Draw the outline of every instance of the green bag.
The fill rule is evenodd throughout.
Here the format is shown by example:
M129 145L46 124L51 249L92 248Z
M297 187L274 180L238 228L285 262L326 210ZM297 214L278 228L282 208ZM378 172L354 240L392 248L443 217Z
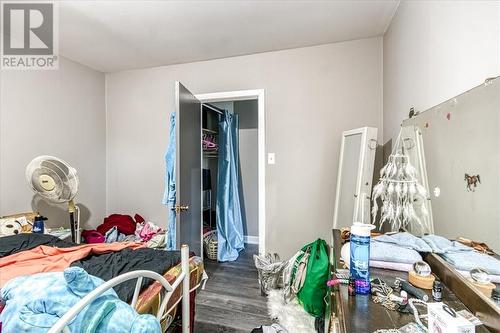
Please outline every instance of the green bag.
M327 294L327 285L329 265L328 250L326 241L319 239L305 246L301 249L302 253L297 258L294 267L292 289L297 295L299 301L308 313L316 317L323 317L325 310L325 297Z

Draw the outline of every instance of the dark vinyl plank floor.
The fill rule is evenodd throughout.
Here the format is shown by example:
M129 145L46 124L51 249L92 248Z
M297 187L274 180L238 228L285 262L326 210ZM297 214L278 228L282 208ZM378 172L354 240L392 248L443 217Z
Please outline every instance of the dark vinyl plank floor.
M196 298L194 333L229 332L250 332L253 328L263 325L269 325L271 321L267 313L266 297L261 296L257 271L254 265L253 257L258 251L257 245L247 245L245 250L241 252L237 261L233 262L219 263L205 259L205 269L209 277L205 290L200 290Z

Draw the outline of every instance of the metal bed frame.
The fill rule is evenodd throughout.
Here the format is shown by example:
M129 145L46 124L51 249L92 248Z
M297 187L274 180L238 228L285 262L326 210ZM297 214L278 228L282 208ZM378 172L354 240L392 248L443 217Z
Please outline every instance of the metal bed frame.
M133 296L130 304L134 309L139 296L143 278L150 278L159 282L165 290L166 294L155 316L160 322L164 315L165 309L175 289L182 284L182 333L190 333L190 282L189 259L189 248L186 244L181 246L181 265L182 271L172 285L161 275L155 272L146 270L139 270L126 273L118 276L104 283L84 297L77 303L54 324L47 333L71 333L68 324L88 305L106 291L114 287L119 284L132 279L137 279Z

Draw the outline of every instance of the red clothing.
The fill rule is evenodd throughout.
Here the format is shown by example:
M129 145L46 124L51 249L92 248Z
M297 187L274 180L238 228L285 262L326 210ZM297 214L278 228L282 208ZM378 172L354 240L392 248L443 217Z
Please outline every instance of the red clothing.
M126 235L130 235L135 233L136 228L136 224L139 223L144 222L144 220L141 216L137 214L134 216L135 220L129 215L116 214L112 214L104 219L103 223L97 227L97 231L103 235L105 235L107 231L111 229L112 227L116 226L119 232Z

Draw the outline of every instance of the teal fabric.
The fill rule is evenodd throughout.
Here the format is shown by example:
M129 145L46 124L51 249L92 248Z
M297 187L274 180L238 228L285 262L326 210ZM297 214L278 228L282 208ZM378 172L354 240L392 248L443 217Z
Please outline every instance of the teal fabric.
M176 126L175 122L176 117L176 113L170 113L170 127L169 142L165 156L165 163L166 167L165 172L165 189L162 203L167 206L168 212L168 229L166 247L167 250L176 250L176 215L175 211L171 209L176 203L176 170L175 172L176 164Z
M428 243L427 243L422 239L407 232L401 232L396 234L388 235L382 235L372 238L372 242L380 242L392 244L408 249L411 249L420 252L431 252L432 250Z
M216 205L216 214L218 245L218 260L222 262L225 261L233 261L237 259L240 251L244 249L243 224L239 192L239 159L238 148L239 150L238 135L239 125L238 115L225 111L221 117L219 124L219 148L218 171L218 185Z
M65 313L83 297L103 283L101 279L88 275L81 267L71 267L62 272L41 273L12 279L3 287L0 293L1 298L6 302L5 308L0 315L0 320L3 332L30 333L45 333ZM113 289L107 291L81 311L72 321L69 326L71 332L94 333L101 333L110 332L119 333L140 332L135 328L140 327L140 331L146 333L161 333L159 321L151 315L138 315L132 307L119 299Z

